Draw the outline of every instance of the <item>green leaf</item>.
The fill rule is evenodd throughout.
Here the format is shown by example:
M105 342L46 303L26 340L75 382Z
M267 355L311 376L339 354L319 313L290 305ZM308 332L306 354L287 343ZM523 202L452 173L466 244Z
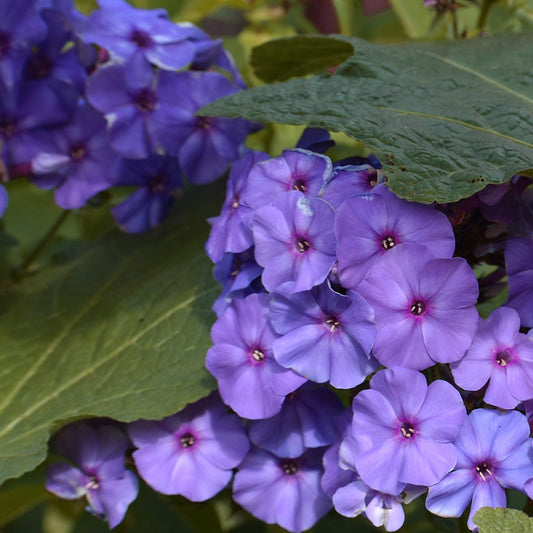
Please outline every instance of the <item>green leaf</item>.
M253 49L251 61L257 76L264 81L269 82L286 80L292 77L302 76L320 71L340 64L353 55L353 47L347 40L321 36L297 36L270 41Z
M499 36L451 43L412 43L401 45L380 45L354 39L355 55L341 66L334 75L290 81L240 92L215 102L201 110L200 114L247 118L256 121L318 126L345 133L365 143L381 159L392 190L401 197L426 203L455 201L471 195L491 183L503 183L516 173L530 171L533 167L533 75L529 67L533 61L533 34Z
M2 509L0 516L0 527L2 527L34 508L38 505L52 498L51 494L44 489L43 483L34 482L22 484L0 492L0 509Z
M207 187L194 189L183 196L175 207L176 216L157 231L142 235L126 235L115 231L93 244L74 260L65 265L46 269L1 294L0 311L0 482L34 468L46 456L46 444L51 431L68 421L85 416L107 416L126 422L140 418L156 419L171 414L215 389L214 381L204 368L205 353L210 344L209 332L214 318L210 308L219 290L212 276L212 266L204 253L204 243L208 233L207 217L216 214L222 201L222 183Z
M505 508L499 508L483 507L477 511L472 521L480 528L478 533L533 533L533 518L528 517L525 513L517 510Z
M414 39L420 39L428 34L433 22L435 11L424 6L423 2L412 2L412 0L390 0L391 5L401 21L407 34Z

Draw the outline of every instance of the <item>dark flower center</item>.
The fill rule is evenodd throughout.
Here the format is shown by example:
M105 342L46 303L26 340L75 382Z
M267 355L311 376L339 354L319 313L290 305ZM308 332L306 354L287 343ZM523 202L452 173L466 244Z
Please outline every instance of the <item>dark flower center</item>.
M48 77L52 69L53 65L52 61L44 55L35 54L29 58L26 64L25 68L25 72L29 79L42 79Z
M426 305L423 301L417 300L412 303L410 307L410 311L413 315L418 316L422 315L426 309Z
M149 184L148 184L151 192L156 193L164 191L166 187L166 184L167 180L165 176L161 175L156 175L149 180Z
M374 169L372 169L368 174L368 182L371 187L375 187L377 185L378 181L377 171Z
M196 126L201 129L209 129L212 123L211 117L203 116L200 116L196 117Z
M134 102L139 109L143 111L152 111L155 109L157 102L157 97L154 91L148 88L143 88L135 95Z
M189 433L184 433L180 438L180 445L184 448L188 448L192 447L195 443L195 439L193 435Z
M499 351L496 355L496 361L499 366L503 367L507 366L508 363L512 361L513 358L511 353L509 353L509 351L505 349L506 350Z
M235 196L231 204L232 209L237 209L239 206L239 198L236 196Z
M340 326L340 324L336 316L329 316L325 321L325 323L331 332L335 332Z
M303 179L301 178L296 178L292 181L291 185L291 189L294 190L301 191L299 192L305 193L306 189L306 185Z
M404 422L400 427L400 432L403 438L408 439L410 439L415 433L415 429L412 423L408 422Z
M258 362L260 362L264 360L265 359L265 355L261 348L256 348L252 351L251 355L252 359Z
M99 481L96 476L93 475L86 484L85 487L86 489L91 490L97 490L99 487Z
M11 44L9 35L3 32L0 32L0 58L7 54L7 53L10 49L10 44Z
M298 472L298 468L295 462L290 460L285 460L281 465L281 467L283 471L286 475L294 475Z
M487 461L483 461L476 466L475 469L477 473L482 480L486 482L487 478L491 477L493 473L492 470L492 466L491 464L486 462Z
M147 48L152 46L153 42L151 36L147 33L141 30L134 29L130 35L130 41L136 44L140 48Z
M304 238L300 237L295 239L294 244L296 251L303 254L309 250L310 246L309 242Z
M15 118L7 115L2 115L4 116L0 116L0 134L2 134L8 138L12 137L15 132L17 122Z
M381 245L384 250L389 250L395 246L396 244L395 238L392 235L388 235L383 237L381 241Z
M87 151L86 147L82 144L73 144L70 148L69 152L69 156L72 160L77 161L79 161L85 158L88 152Z

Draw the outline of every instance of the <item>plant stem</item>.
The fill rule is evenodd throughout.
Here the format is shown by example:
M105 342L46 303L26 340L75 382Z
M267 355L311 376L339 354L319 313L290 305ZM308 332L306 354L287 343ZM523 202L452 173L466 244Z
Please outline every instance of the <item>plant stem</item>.
M62 225L64 223L70 212L69 210L63 210L61 214L47 232L37 244L35 248L31 252L17 270L17 272L24 272L28 270L43 251L48 246L55 236L57 232Z
M480 9L480 11L477 23L477 28L480 32L484 31L488 19L489 13L496 0L483 0Z

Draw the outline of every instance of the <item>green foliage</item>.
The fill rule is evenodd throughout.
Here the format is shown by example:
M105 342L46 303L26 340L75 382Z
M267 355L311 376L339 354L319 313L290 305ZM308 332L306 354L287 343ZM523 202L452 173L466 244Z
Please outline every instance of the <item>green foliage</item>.
M503 183L516 173L531 172L533 157L533 100L530 96L533 78L528 66L533 60L533 35L524 34L517 36L502 35L456 43L411 43L399 46L378 45L354 39L355 54L332 75L290 81L237 93L203 108L202 114L242 117L258 121L320 126L345 133L365 143L381 159L392 190L401 197L422 202L452 202L469 196L491 183Z
M203 247L208 233L207 217L217 213L221 200L222 184L188 192L176 207L177 216L158 231L139 236L119 234L118 230L96 242L68 264L44 270L5 291L2 295L0 335L2 368L0 375L0 481L16 476L35 467L46 456L46 445L50 432L66 421L85 416L107 416L124 421L142 418L160 418L178 411L186 404L206 395L215 385L204 367L205 353L210 344L209 333L213 316L210 310L218 291Z
M473 519L474 523L479 527L479 533L533 533L533 518L529 517L524 513L517 510L505 508L498 508L484 507L477 512Z
M343 62L353 55L353 47L347 40L335 39L322 36L296 36L296 37L274 40L252 49L252 63L255 67L255 74L265 82L282 81L295 77L302 76L320 71L330 67L334 67Z

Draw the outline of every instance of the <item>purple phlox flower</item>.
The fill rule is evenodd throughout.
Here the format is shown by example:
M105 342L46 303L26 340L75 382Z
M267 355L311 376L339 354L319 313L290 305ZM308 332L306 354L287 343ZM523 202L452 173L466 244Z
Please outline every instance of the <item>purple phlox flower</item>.
M480 389L489 381L484 397L486 403L505 409L513 409L522 401L533 399L533 340L526 335L519 332L520 326L520 319L517 312L513 308L501 307L494 310L487 320L479 319L479 327L471 346L463 358L456 362L451 364L452 374L457 385L466 390L474 391Z
M328 157L301 149L285 150L281 156L264 161L254 166L250 171L248 178L248 184L243 194L243 202L253 209L266 205L274 199L280 192L293 191L298 191L302 193L308 198L316 198L325 181L329 178L332 171L332 163Z
M243 299L236 299L228 306L215 323L211 331L211 335L214 345L208 350L206 358L206 367L217 380L220 394L224 402L242 417L253 419L269 418L279 412L286 396L307 381L295 373L280 366L275 360L272 353L272 343L277 336L271 326L268 317L269 294L252 294Z
M160 421L151 421L141 420L128 424L128 432L133 442L138 449L133 452L133 458L139 474L154 490L164 494L179 494L193 501L204 501L212 497L224 488L230 481L233 475L233 469L242 461L249 448L249 441L239 419L233 414L227 412L226 408L215 393L210 396L186 407L181 411Z
M17 0L4 2L0 6L0 82L11 88L19 78L25 59L32 47L44 38L46 34L46 25L39 15L36 5L37 0Z
M405 485L430 486L438 482L456 465L456 454L453 444L466 414L465 408L459 392L448 382L437 380L428 385L424 376L420 373L410 369L398 367L379 371L370 382L370 389L362 391L354 398L353 409L352 435L343 441L340 450L340 460L348 465L354 464L356 470L366 484L378 491L396 495L402 491Z
M405 516L402 503L409 503L426 491L426 487L406 486L399 495L391 495L371 489L359 478L339 488L334 494L332 499L335 509L339 514L351 518L364 514L371 522L376 527L384 526L386 531L397 531L404 524Z
M162 16L165 12L161 10L153 10L137 9L124 2L112 1L114 2L100 2L100 8L89 15L82 36L85 42L95 43L109 51L112 55L127 61L136 56L141 56L154 65L162 69L171 70L180 69L191 63L194 57L194 45L187 40L187 35L182 29L167 18Z
M298 148L317 153L323 153L335 145L335 141L331 139L329 132L323 128L313 127L315 128L307 127L303 132L296 146Z
M196 184L204 184L215 180L224 172L229 164L239 157L243 143L250 132L256 128L256 124L240 119L232 119L217 117L196 116L196 112L202 107L219 98L240 90L222 74L215 72L196 72L161 73L158 92L165 105L172 106L174 111L160 127L161 133L170 137L167 143L163 145L167 152L174 151L178 156L181 167L189 180Z
M484 217L490 221L508 225L516 219L520 218L521 206L521 196L524 191L531 183L531 179L525 176L515 175L508 184L494 185L489 185L477 194L482 202L480 209Z
M128 185L138 186L138 189L122 202L110 209L118 226L127 233L141 233L157 227L168 215L171 206L181 186L181 170L175 158L153 155L144 160L122 160L117 171L118 178L113 185Z
M328 281L308 291L286 295L274 294L272 299L270 315L274 329L281 337L274 341L273 347L275 359L284 367L291 368L308 379L319 383L328 382L334 387L345 389L357 386L370 374L380 366L370 353L377 334L372 307L356 292L349 290L345 296L332 290Z
M323 460L324 473L321 480L321 486L325 494L331 498L339 488L359 479L357 473L352 468L343 468L339 463L339 451L342 441L351 434L351 426L353 414L351 406L333 419L334 435L334 440L324 453Z
M328 204L319 199L307 199L301 191L290 191L277 194L272 203L256 210L253 219L253 230L256 261L264 268L262 279L264 286L270 291L291 293L309 290L314 286L320 284L325 280L336 260L333 230L334 212Z
M357 165L335 166L332 174L323 187L319 196L329 203L337 210L344 201L352 196L370 193L374 187L380 183L379 171L367 163L362 165Z
M253 236L251 228L251 218L254 212L250 207L241 201L251 168L258 162L266 160L269 156L263 152L253 151L247 151L243 156L232 164L226 190L226 197L219 216L207 220L211 226L211 231L206 244L206 251L209 258L215 263L221 260L226 252L236 253L243 252L253 244Z
M322 470L321 460L322 449L310 450L296 458L281 458L259 449L253 447L240 466L233 483L233 500L257 518L269 524L275 523L292 532L300 532L310 528L331 509L331 501L321 490L320 481Z
M335 233L337 240L337 250L340 280L345 287L355 289L373 266L393 248L403 243L418 243L426 246L435 257L452 258L455 246L455 241L452 227L446 216L429 206L406 201L397 197L384 185L374 187L372 194L347 198L337 211L335 219Z
M339 399L331 390L317 387L312 384L305 384L301 388L287 396L279 413L271 418L262 420L251 421L249 428L250 439L257 445L271 452L280 457L296 457L302 454L306 448L313 448L327 446L332 443L335 437L335 431L333 421L334 417L342 412L343 408Z
M111 146L123 156L134 159L147 157L152 153L176 155L178 148L178 135L174 130L181 122L189 118L190 112L186 111L176 104L182 88L178 80L181 74L164 71L157 72L141 57L124 64L109 64L98 69L89 79L87 85L87 96L92 105L107 116Z
M0 217L3 216L8 204L8 194L5 188L1 184L0 187ZM0 160L0 162L0 167L2 164Z
M234 298L243 298L251 294L265 292L265 290L261 283L260 277L263 269L256 263L252 246L249 250L236 254L227 254L214 266L214 277L222 286L222 292L215 302L212 308L216 315L220 316Z
M514 308L519 314L522 326L529 327L533 327L533 238L514 238L508 240L505 249L505 259L509 285L509 298L505 305Z
M1 154L6 166L10 167L29 163L33 157L41 151L41 146L48 146L49 127L61 125L67 122L75 108L70 107L70 101L66 107L63 93L58 93L47 83L27 81L8 89L0 85L0 132Z
M84 91L87 76L85 67L80 63L76 49L72 47L65 50L66 45L71 42L73 38L72 31L63 15L58 11L51 9L44 9L41 15L47 26L48 30L47 38L38 44L27 58L24 68L24 77L29 80L39 81L50 84L54 91L62 93L67 106L72 107L71 101L76 102Z
M102 115L88 104L81 104L74 114L70 123L49 133L48 146L42 145L40 153L32 159L33 182L38 186L46 189L55 187L55 201L61 208L70 209L82 207L91 196L110 187L114 178L117 157L109 146L106 130L106 123Z
M437 362L444 363L459 360L470 346L477 329L479 315L475 307L479 289L474 273L466 261L461 258L434 258L426 247L418 244L401 244L388 251L372 268L370 272L357 289L374 308L378 334L372 353L380 363L386 366L403 366L419 370L427 368Z
M469 529L475 529L472 518L479 508L487 506L492 507L506 507L507 502L504 488L509 488L523 492L526 481L533 476L533 453L528 422L523 414L516 411L501 412L485 409L476 409L465 419L455 443L457 454L457 463L454 470L438 483L430 488L426 502L426 508L432 513L446 517L460 517L468 505L472 501L468 519Z
M95 425L88 423L76 423L65 427L58 434L55 441L57 450L76 466L63 462L53 463L46 471L46 489L59 497L66 499L76 499L84 496L88 503L90 512L107 521L111 529L117 526L123 519L130 503L136 498L138 491L138 481L136 476L125 468L125 454L130 445L128 438L115 426L103 424Z

